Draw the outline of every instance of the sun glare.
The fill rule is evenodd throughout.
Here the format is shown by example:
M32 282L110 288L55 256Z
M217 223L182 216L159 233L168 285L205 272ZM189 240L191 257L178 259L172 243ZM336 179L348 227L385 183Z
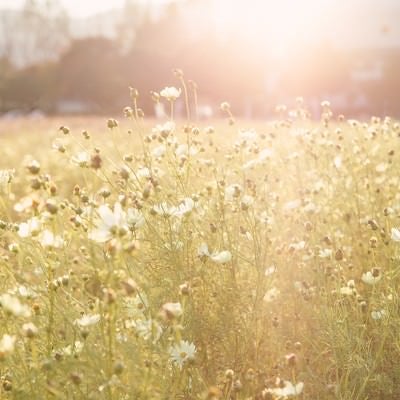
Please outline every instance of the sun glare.
M213 15L218 28L225 37L229 37L231 33L239 29L241 35L251 38L255 46L266 46L277 55L283 55L301 42L308 42L323 39L325 32L329 8L332 4L331 0L308 0L299 2L294 0L268 1L234 2L227 0L213 2Z

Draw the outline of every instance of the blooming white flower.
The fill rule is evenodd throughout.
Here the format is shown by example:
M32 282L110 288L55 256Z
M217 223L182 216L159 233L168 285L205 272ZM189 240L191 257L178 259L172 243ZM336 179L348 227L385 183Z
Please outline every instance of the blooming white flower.
M134 208L129 208L127 211L126 218L129 228L136 230L141 227L145 224L145 219L142 212Z
M159 215L166 217L170 217L172 216L177 217L181 217L188 213L192 211L195 205L193 199L189 198L185 198L177 207L168 205L166 202L163 202L154 206L153 211Z
M80 152L74 156L71 157L71 162L77 165L82 168L84 168L88 167L90 162L90 158L91 158L89 153L82 151L84 152Z
M392 228L391 231L391 238L393 241L400 242L400 229L398 228Z
M383 309L381 310L375 310L371 312L371 315L372 319L376 320L380 320L381 319L386 315L386 311Z
M68 345L60 350L60 353L67 356L70 356L74 354L80 354L83 349L84 345L83 343L79 341L76 341L72 344Z
M232 260L232 255L229 251L225 250L218 253L213 253L210 257L212 261L218 264L223 264L227 263Z
M362 278L361 278L363 282L369 285L373 285L380 281L382 277L382 274L378 273L376 274L370 271L367 272L363 274L362 273Z
M263 300L268 303L272 302L277 299L280 294L280 290L275 287L269 289L264 296Z
M190 155L192 156L197 154L198 152L197 148L195 146L191 146L190 149L190 151L187 144L179 144L175 151L176 156L179 157Z
M388 167L388 164L386 163L381 163L377 165L375 169L377 173L382 173L386 171Z
M106 205L102 205L97 209L98 217L94 222L95 228L88 235L89 239L93 240L100 243L103 243L113 238L117 234L125 233L128 232L129 228L127 224L127 217L126 213L122 209L121 203L115 203L113 211Z
M22 325L22 332L28 337L32 337L36 335L37 335L38 331L39 331L35 324L31 322L30 322Z
M181 89L178 89L174 87L166 87L160 91L160 95L165 98L169 101L174 101L179 97L181 93Z
M291 243L289 247L290 248L294 250L301 250L305 248L306 242L304 241L298 241L300 242Z
M153 339L153 343L157 342L161 336L162 332L162 329L160 325L157 321L150 319L141 319L134 321L134 322L133 326L139 336L146 340L146 341L152 338Z
M41 224L40 220L36 217L33 217L27 221L20 224L19 223L18 230L18 234L21 238L25 238L38 235L41 229Z
M195 358L196 348L194 344L184 340L182 340L177 344L176 344L170 348L171 361L175 364L182 368L185 363Z
M265 276L269 276L273 274L277 271L277 269L275 265L273 265L271 266L267 268L266 268L265 272Z
M167 121L167 122L161 125L156 125L156 127L152 129L152 132L157 134L161 134L163 136L167 136L174 132L175 128L175 123L172 121Z
M182 216L191 212L195 206L195 203L193 199L188 197L189 198L185 198L178 206L175 213L176 216Z
M340 289L340 294L348 296L352 296L357 294L357 291L355 287L355 284L354 280L349 280L347 283L347 285L341 288Z
M18 298L7 293L6 293L0 296L0 303L3 309L13 315L17 317L29 317L31 314L29 307L21 303Z
M254 197L253 197L249 195L244 195L241 200L242 207L246 207L247 208L253 205L254 203Z
M324 248L326 249L321 249L319 252L319 257L322 258L330 258L332 255L333 251L332 249Z
M166 147L165 145L161 145L154 148L151 153L155 158L159 158L163 156L166 152Z
M210 255L209 249L207 244L205 243L201 243L197 251L198 256L202 258L203 257L209 257Z
M356 290L353 288L347 286L343 286L345 287L340 288L340 294L348 296L351 296L356 294Z
M340 169L342 165L342 160L341 155L340 157L339 155L334 158L334 166L337 168L335 169Z
M12 353L14 349L16 340L16 338L17 337L6 334L5 333L0 341L0 359L6 355Z
M286 211L290 211L299 208L301 205L302 204L300 199L296 199L285 203L283 207L283 209Z
M95 314L91 315L85 315L79 319L76 319L74 323L76 324L74 325L78 325L81 327L86 327L97 324L100 320L100 315L98 314Z
M272 157L273 153L271 149L265 148L259 154L257 158L249 161L243 165L242 169L244 170L255 167L256 166L263 163L263 162Z
M45 247L62 248L64 245L64 241L62 237L58 235L54 235L52 231L45 229L47 230L42 231L38 238L39 241L42 246Z
M175 206L171 206L166 203L167 202L163 202L159 204L158 204L153 207L153 211L160 216L169 217L176 215L177 209Z
M249 130L240 130L239 133L239 137L242 141L246 141L253 142L257 140L258 139L258 135L256 131L253 129Z
M279 387L271 389L266 389L266 392L277 396L280 398L286 398L286 397L299 395L303 390L304 386L304 382L300 382L296 384L294 384L289 381L285 381L283 382L284 386L283 387Z
M225 188L225 200L227 201L231 201L235 198L238 198L242 192L243 190L242 186L238 184L233 184Z

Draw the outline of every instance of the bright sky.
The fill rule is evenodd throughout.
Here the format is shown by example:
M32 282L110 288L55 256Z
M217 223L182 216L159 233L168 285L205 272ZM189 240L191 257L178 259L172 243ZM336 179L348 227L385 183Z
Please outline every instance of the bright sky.
M125 0L61 0L61 2L68 11L70 15L78 17L82 17L109 10L109 9L118 8L124 5ZM15 9L20 8L24 4L25 0L0 0L0 8L4 8ZM145 3L160 4L168 2L170 0L135 0L138 2Z

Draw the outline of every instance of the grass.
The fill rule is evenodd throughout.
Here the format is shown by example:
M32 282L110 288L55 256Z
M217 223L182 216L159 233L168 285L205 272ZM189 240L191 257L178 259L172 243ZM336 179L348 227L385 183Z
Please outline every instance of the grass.
M399 230L399 124L387 118L362 122L333 118L328 105L324 103L321 121L309 121L300 108L271 122L234 121L227 104L223 104L232 123L217 121L212 129L204 124L178 122L159 126L127 112L128 118L120 122L86 119L1 122L0 200L0 399L274 399L292 397L303 399L394 399L400 397Z

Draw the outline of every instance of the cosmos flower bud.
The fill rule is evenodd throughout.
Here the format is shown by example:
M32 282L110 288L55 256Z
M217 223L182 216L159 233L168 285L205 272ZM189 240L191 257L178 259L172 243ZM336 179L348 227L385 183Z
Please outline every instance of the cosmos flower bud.
M287 364L290 367L294 367L297 363L297 358L296 354L292 353L288 354L285 357Z
M220 106L221 110L224 111L229 111L230 109L230 104L227 102L222 102Z
M174 320L180 317L181 316L183 312L181 304L178 302L176 303L165 303L162 307L161 311L161 315L167 320Z
M139 93L137 89L132 87L129 87L130 95L131 98L133 99L137 99L139 97Z
M136 294L138 290L138 286L135 281L131 278L128 278L127 280L121 282L121 285L124 289L127 295L130 296Z
M231 369L227 369L225 372L225 377L228 379L232 379L234 375L234 371Z
M113 129L118 127L118 121L114 119L108 119L107 123L107 127L110 129Z
M69 128L65 126L61 126L59 129L64 135L68 135L70 133L70 129Z
M38 328L32 323L25 323L24 325L23 323L22 330L24 335L29 338L32 338L36 336L38 332Z

